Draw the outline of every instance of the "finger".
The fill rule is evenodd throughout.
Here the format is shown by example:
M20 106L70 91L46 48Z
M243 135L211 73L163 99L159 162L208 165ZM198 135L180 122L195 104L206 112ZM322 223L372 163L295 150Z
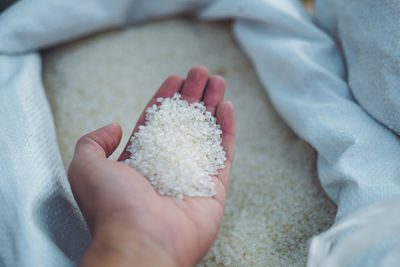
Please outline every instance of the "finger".
M167 78L156 93L155 94L150 100L146 106L144 110L140 116L132 133L131 136L136 132L137 132L140 125L144 125L145 124L146 112L147 109L155 104L157 104L157 98L161 98L160 97L164 98L171 97L176 93L178 93L182 86L184 82L183 78L177 75L174 75ZM119 158L118 161L122 161L126 160L129 156L130 154L127 150L127 148L130 143L130 137L129 140L127 144Z
M235 125L235 119L234 110L233 106L231 102L223 102L218 105L216 112L217 122L220 126L222 133L221 138L222 136L222 145L224 150L226 154L226 160L224 164L225 166L224 168L218 176L221 181L226 189L227 189L231 168L233 162L235 147L235 138L236 134Z
M216 106L217 108L218 104L222 102L224 96L225 90L226 85L224 80L221 76L215 75L210 77L207 87L205 90L203 100L205 104L207 111L211 112L212 115L215 116Z
M110 156L115 150L118 146L120 142L122 135L122 130L119 124L113 123L88 134L85 135L79 139L76 145L75 152L75 156L81 154L85 154L85 157L92 155L94 156L96 155L105 158Z
M180 93L182 95L181 99L184 100L188 101L190 103L197 102L201 101L201 100L203 93L208 81L209 75L207 68L206 68L202 66L196 66L198 67L193 67L188 73L186 81L184 83Z

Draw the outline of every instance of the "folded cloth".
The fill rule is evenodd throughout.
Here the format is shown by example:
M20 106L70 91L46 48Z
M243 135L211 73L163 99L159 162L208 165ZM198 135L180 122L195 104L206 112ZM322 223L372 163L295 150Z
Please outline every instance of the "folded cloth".
M259 76L274 106L282 117L296 133L312 145L318 152L318 175L324 189L338 205L337 218L364 205L396 195L400 195L400 142L398 136L373 118L357 103L347 82L346 71L340 49L333 38L315 25L309 15L297 0L271 1L246 1L246 6L240 1L227 1L218 2L210 7L207 17L212 18L235 16L233 30L240 45L252 61ZM395 44L397 39L382 34L381 39L387 38L383 42ZM371 49L369 57L377 58L382 55ZM368 83L374 75L370 69L364 83ZM400 83L393 79L393 92L397 90ZM378 94L391 90L378 87L375 91ZM353 16L349 23L357 23L358 16ZM391 71L385 79L389 80L396 69ZM400 26L393 24L393 31ZM398 111L392 110L389 116ZM329 20L328 15L321 16ZM397 57L393 56L391 60L395 61ZM380 83L381 87L389 84Z
M316 6L316 17L322 29L316 24L298 0L274 0L222 0L216 1L186 0L162 1L97 0L83 1L18 1L0 15L0 127L1 131L0 190L3 218L0 222L0 263L5 266L70 266L79 260L89 240L89 234L69 189L57 145L52 117L43 89L39 54L35 50L76 38L95 31L154 18L183 13L192 13L203 19L233 18L233 32L242 48L252 61L260 79L278 112L294 131L318 150L318 173L323 188L338 205L337 220L362 206L399 194L400 158L399 126L399 107L396 101L399 85L399 54L397 42L399 38L399 3L368 0L349 4L343 0L320 0Z
M350 213L345 216L327 231L312 238L307 265L309 267L318 267L355 266L388 267L397 266L400 261L400 198L396 197L363 207L354 212ZM334 244L339 242L339 246Z
M42 86L40 58L36 52L12 56L0 55L0 127L1 131L0 140L1 159L0 164L0 197L1 207L0 234L0 266L72 266L79 258L88 243L89 235L86 226L74 201L66 180L65 172L58 148L51 112Z
M354 96L359 104L373 117L400 136L400 95L400 50L399 46L400 30L400 3L396 1L356 1L349 3L349 1L319 0L316 4L316 17L320 25L339 40L343 50L345 62L348 70L348 83Z

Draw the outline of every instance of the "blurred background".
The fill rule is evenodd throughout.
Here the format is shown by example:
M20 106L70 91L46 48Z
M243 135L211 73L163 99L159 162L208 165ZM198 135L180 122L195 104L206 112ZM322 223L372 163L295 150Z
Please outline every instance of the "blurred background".
M75 143L83 134L115 121L120 123L124 132L123 140L113 158L117 158L126 143L139 115L149 99L168 75L177 74L184 76L193 65L205 65L211 74L223 75L227 84L226 99L232 101L236 110L237 126L237 137L236 156L228 192L226 209L222 227L212 248L199 266L305 266L309 239L329 227L333 222L336 208L320 187L316 172L316 154L310 146L296 136L276 114L249 61L237 45L231 35L230 22L201 22L185 16L145 24L129 28L105 32L43 51L43 80L54 116L61 153L66 169L72 157Z

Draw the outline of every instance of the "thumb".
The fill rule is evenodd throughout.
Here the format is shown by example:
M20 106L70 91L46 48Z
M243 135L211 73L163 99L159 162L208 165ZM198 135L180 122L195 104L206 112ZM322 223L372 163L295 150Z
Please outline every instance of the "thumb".
M119 124L113 123L87 134L80 138L77 143L75 150L75 155L83 153L87 156L96 155L105 158L110 156L115 150L118 146L120 142L122 135L122 130Z

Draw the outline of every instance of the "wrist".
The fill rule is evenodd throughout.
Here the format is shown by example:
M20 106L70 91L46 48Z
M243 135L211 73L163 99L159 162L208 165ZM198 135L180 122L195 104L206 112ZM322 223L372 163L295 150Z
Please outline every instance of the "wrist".
M128 222L105 222L95 226L93 233L93 238L89 248L83 258L80 265L81 267L100 266L116 266L120 267L124 266L161 266L176 267L177 265L172 256L156 241L147 234L143 232L137 231Z

